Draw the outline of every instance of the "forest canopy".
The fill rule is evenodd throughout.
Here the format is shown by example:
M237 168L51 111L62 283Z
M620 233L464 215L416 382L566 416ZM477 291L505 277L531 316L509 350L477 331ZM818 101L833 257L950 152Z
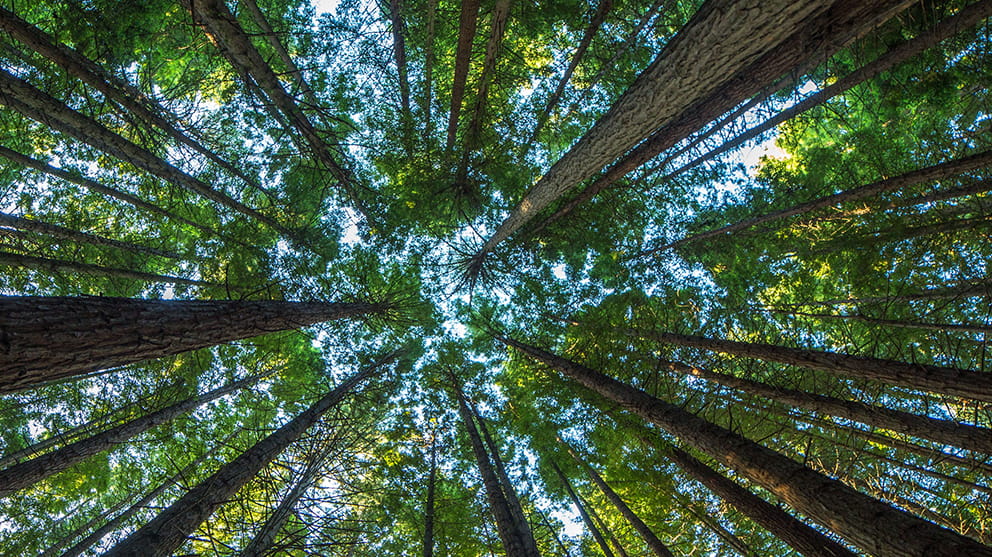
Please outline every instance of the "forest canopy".
M460 0L2 0L0 15L0 554L57 556L286 555L561 556L992 556L992 373L987 367L992 329L992 175L992 0Z

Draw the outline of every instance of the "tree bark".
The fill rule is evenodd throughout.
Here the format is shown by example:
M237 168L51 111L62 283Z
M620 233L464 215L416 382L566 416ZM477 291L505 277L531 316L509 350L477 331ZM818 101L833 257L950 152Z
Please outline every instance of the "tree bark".
M0 392L16 391L46 381L70 377L274 332L308 326L320 322L381 312L388 304L266 301L189 301L91 297L0 297Z
M586 472L592 482L601 490L604 495L617 509L624 518L631 526L644 540L653 553L658 557L673 557L672 553L658 537L612 488L591 466L582 460L572 448L568 446L568 452Z
M195 286L220 286L215 283L166 275L161 275L128 269L109 267L94 264L82 263L4 252L0 252L0 266L19 267L35 270L51 272L65 272L78 274L154 282L181 284Z
M565 475L553 459L549 462L565 488L568 495L572 501L586 526L606 557L615 557L607 542L589 515L584 506Z
M0 471L0 497L3 497L65 470L99 453L109 450L154 427L171 421L207 403L255 382L272 371L248 377L195 397L180 402L117 426L88 438L67 445L59 449L20 463Z
M68 228L32 219L25 218L0 212L0 225L20 230L72 240L79 243L124 250L129 252L181 260L186 258L179 254L164 250L138 245L78 231Z
M472 44L476 33L480 0L462 0L459 22L459 33L456 51L451 99L451 105L448 122L445 151L450 152L454 146L458 126L458 122L464 96L471 57Z
M736 483L718 473L684 451L671 447L665 451L670 459L687 475L706 486L715 494L801 554L810 557L856 557L854 553L789 514L785 511L767 502Z
M227 208L262 223L283 235L293 235L290 231L271 218L215 189L159 158L146 149L109 130L98 122L72 109L53 97L0 68L0 102L25 116L105 152L170 183L188 190Z
M424 137L426 145L431 145L429 141L434 135L433 119L433 90L432 86L433 70L435 63L435 31L437 6L438 0L427 0L427 34L425 47L424 80L423 84L424 92Z
M329 410L334 407L358 385L395 357L394 353L361 370L347 379L295 418L246 451L199 484L145 525L105 553L105 557L168 557L185 542L188 536L222 504L231 498L263 468L270 463L287 447L299 438Z
M507 338L497 337L502 342L547 365L602 397L604 403L610 401L660 427L764 488L797 510L868 552L881 556L925 556L992 555L992 550L958 534L936 526L862 494L835 480L814 471L776 452L603 374L537 348Z
M773 308L768 308L764 310L773 313L802 317L810 317L818 319L832 319L847 320L895 328L905 328L953 333L958 332L983 334L992 332L992 326L988 325L944 323L936 323L877 318L859 314L852 315L846 314L835 314L815 313Z
M435 499L437 476L438 471L437 464L437 454L436 439L432 439L431 448L430 470L428 475L426 501L425 504L425 516L423 546L423 557L433 557L435 544L434 539Z
M673 345L698 348L715 352L797 366L822 371L843 377L872 380L887 384L954 396L992 402L992 380L982 372L965 369L904 362L823 351L802 349L758 343L751 343L636 329L620 329L625 334Z
M817 413L823 413L860 422L867 425L974 451L992 454L992 429L919 415L883 407L775 386L676 362L661 361L662 366L678 373L701 378L790 406Z
M411 109L405 40L404 36L405 30L402 14L401 0L388 0L394 56L398 74L398 84L400 93L401 109L401 124L403 131L403 141L407 150L408 154L412 154L413 144L410 135L413 120Z

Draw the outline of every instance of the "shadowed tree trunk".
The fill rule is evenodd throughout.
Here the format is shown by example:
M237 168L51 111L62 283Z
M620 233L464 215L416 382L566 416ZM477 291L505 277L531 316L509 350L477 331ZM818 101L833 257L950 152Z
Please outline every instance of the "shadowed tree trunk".
M826 526L850 542L873 554L882 556L957 557L963 554L992 556L992 549L951 531L941 528L867 496L778 453L603 374L537 348L507 338L497 337L502 342L545 364L582 385L599 396L660 427L764 488L816 522Z
M697 502L692 501L682 495L677 490L673 489L670 492L679 505L695 518L704 524L713 532L743 557L755 557L756 553L742 540L724 527L713 517L709 515L705 509L700 509Z
M220 286L216 283L165 275L161 275L128 269L118 268L86 263L82 263L4 252L0 252L0 266L16 267L49 272L63 272L96 276L154 282L181 284L195 286Z
M78 231L69 228L32 219L25 218L0 212L0 225L20 230L33 232L39 234L68 239L75 242L97 246L114 248L136 253L175 259L186 259L186 257L173 252L134 244Z
M550 460L550 464L558 476L564 487L569 497L572 501L586 526L606 557L615 557L607 542L598 528L592 520L568 479L554 460Z
M435 544L434 539L435 499L437 476L438 471L437 464L437 454L436 437L432 439L431 447L430 468L427 483L427 489L425 507L425 513L423 547L423 557L433 557Z
M168 557L185 542L188 536L222 504L228 500L292 443L298 439L329 410L334 407L357 386L395 357L393 353L354 374L303 412L214 473L139 529L106 553L104 557Z
M171 421L207 403L255 382L273 371L251 376L198 396L180 402L117 426L88 438L67 445L59 449L20 463L0 471L0 498L65 470L95 455L108 450L154 427Z
M401 107L401 120L404 131L404 142L409 154L412 150L412 139L409 134L412 126L412 118L405 41L404 36L405 30L402 9L401 0L388 0L394 56L398 74L398 85L400 93Z
M425 144L430 145L429 141L433 136L434 131L433 120L433 70L435 63L435 33L437 6L438 0L427 0L427 27L425 44L424 81L423 85L424 93L423 109L424 115L424 134Z
M829 306L866 303L887 303L926 300L939 300L978 297L992 297L992 277L979 281L962 281L956 285L942 287L938 286L927 288L922 291L889 295L813 301L805 303L793 304L795 306Z
M992 430L986 428L918 415L888 408L775 386L676 362L662 361L660 365L678 373L701 378L790 406L817 413L824 413L860 422L864 424L969 450L992 454Z
M472 45L476 32L480 4L480 0L462 0L459 22L459 30L451 95L451 101L446 138L445 151L449 153L454 146L458 127L458 122L464 96L471 57Z
M38 557L54 557L67 545L80 536L84 534L109 516L115 513L125 506L133 494L129 494L118 502L108 507L68 534L44 550Z
M854 321L887 327L937 331L953 333L957 332L970 333L992 333L992 325L985 325L950 323L937 323L878 318L860 314L842 314L816 313L776 308L763 308L763 310L772 313L797 317L809 317L821 320L829 320L833 319Z
M295 329L330 320L366 315L385 311L389 305L382 303L337 303L269 301L191 301L90 297L0 297L0 393L20 390L41 382L64 378L283 330Z

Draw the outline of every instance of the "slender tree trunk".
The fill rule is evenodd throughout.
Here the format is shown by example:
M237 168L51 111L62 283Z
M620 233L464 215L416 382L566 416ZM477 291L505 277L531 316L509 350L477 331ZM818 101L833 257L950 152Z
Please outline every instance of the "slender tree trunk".
M848 37L844 24L867 31L873 25L911 2L906 0L850 1L829 11L830 2L740 1L709 0L701 6L695 15L599 121L536 183L476 255L475 267L481 266L481 259L546 207L655 133L660 127L678 122L680 118L699 119L700 123L690 126L676 141L730 109L748 96L738 97L728 94L728 87L734 88L734 75L767 55L776 58L790 58L800 51L803 55L780 71L770 72L767 80L759 83L750 75L742 79L750 95L777 80L784 72L802 63L808 53L801 47L812 42L808 34L825 35L824 41L831 44ZM695 110L685 117L687 110L709 98L718 98L727 108L711 114L702 114ZM850 12L861 10L866 16L852 21ZM769 71L761 65L757 70L760 76Z
M32 219L25 218L0 212L0 226L5 226L20 230L67 239L80 243L104 247L110 247L136 253L181 260L186 258L179 254L172 252L116 240L73 230L69 228Z
M94 264L82 263L4 252L0 252L0 266L19 267L35 270L55 273L62 272L96 276L153 282L181 284L195 286L219 286L219 284L179 277L149 273L128 269L109 267Z
M685 474L706 486L715 494L801 554L810 557L855 557L854 553L795 518L780 508L767 502L731 480L721 475L684 451L672 447L665 450L669 457Z
M97 454L109 450L154 427L171 421L211 401L256 382L268 372L251 376L198 396L180 402L117 426L88 438L67 445L59 449L20 463L0 471L0 498L30 486L40 481L65 470Z
M641 33L655 17L666 2L666 0L655 0L649 8L644 13L633 28L618 47L613 48L614 54L589 81L585 91L590 91L605 75L616 68L617 63L622 56L626 54L636 42ZM581 100L570 106L566 114L570 115L578 110L581 105Z
M470 408L480 427L484 441L491 456L497 476L503 489L508 508L528 554L540 555L529 523L524 513L517 493L506 471L504 463L500 455L498 447L491 436L485 420L478 413L473 403Z
M832 239L820 244L816 249L806 250L809 255L827 255L846 251L870 249L877 252L879 246L884 244L902 241L937 234L945 234L983 228L992 225L992 216L984 215L977 217L954 220L898 229L891 229L880 232L853 238L849 237Z
M586 526L606 557L615 557L607 542L598 528L592 520L568 479L564 474L555 461L551 459L550 463L565 488L568 495L571 499Z
M677 490L672 489L671 493L681 507L698 520L704 524L713 532L743 557L753 557L757 555L746 543L734 534L729 531L703 509L699 509L697 503L680 494Z
M454 146L458 126L458 122L464 96L471 57L472 45L476 33L480 0L462 0L459 22L459 31L454 68L454 75L451 96L451 105L448 122L445 151L450 152Z
M972 333L992 333L992 326L988 325L936 323L877 318L859 314L854 315L815 313L773 308L769 308L764 311L780 314L828 320L832 319L847 320L895 328L905 328L953 333L957 332Z
M823 351L802 349L758 343L750 343L648 330L620 329L625 334L672 345L698 348L715 352L803 367L849 378L866 379L887 384L954 396L992 402L992 382L984 373L972 370L904 362Z
M106 508L44 550L38 557L55 557L59 551L74 540L85 533L105 519L125 506L132 495L129 495L116 503Z
M412 138L410 135L413 119L411 108L405 41L404 36L405 31L401 0L389 0L389 12L391 24L391 31L393 42L394 59L397 67L401 105L401 120L404 137L403 141L409 155L413 151Z
M702 240L734 232L745 230L754 226L776 220L806 213L819 209L868 198L916 184L943 179L988 166L992 163L992 151L985 151L960 159L956 159L879 181L850 190L826 196L777 211L754 217L717 229L693 235L657 248L649 249L641 252L634 257L642 257Z
M532 556L524 542L522 534L518 529L498 477L494 471L488 454L476 426L471 412L461 392L459 385L454 386L461 416L469 436L470 441L482 478L490 509L495 519L498 533L507 556Z
M424 90L424 136L426 145L430 145L429 141L434 133L433 118L433 70L435 63L435 30L437 6L438 0L427 0L427 34L425 44L425 61L423 86Z
M558 105L575 70L591 44L593 38L600 28L613 5L613 0L600 0L594 14L584 32L579 44L573 53L569 63L543 110L538 114L536 123L531 135L525 145L520 157L524 158L533 146L541 130L552 112Z
M303 94L304 99L315 109L319 108L319 102L304 78L302 72L293 60L288 51L279 39L277 34L263 13L259 8L255 0L243 0L242 4L246 7L251 15L252 19L262 32L266 40L275 52L292 77L298 91Z
M99 370L138 362L283 330L295 329L326 321L381 312L387 308L387 304L265 301L191 301L90 297L0 297L0 392L17 391L41 382L80 375Z
M624 518L631 526L644 540L653 553L658 557L673 557L672 553L658 537L612 488L591 466L582 460L572 448L568 446L568 452L586 472L592 482L601 490L604 495L617 509Z
M436 439L432 439L431 449L430 470L428 475L426 501L425 504L425 516L423 546L423 557L433 557L435 544L434 540L435 498L436 486L438 469L437 468L437 454Z
M800 512L868 552L881 556L927 556L992 555L992 550L958 534L936 526L862 494L837 481L816 472L778 453L603 374L547 352L511 339L497 337L503 342L558 371L602 397L655 424L764 488Z
M883 407L775 386L676 362L662 362L662 366L681 374L697 377L811 412L822 413L860 422L864 424L969 450L992 454L992 430L982 427L933 418Z
M992 297L992 278L987 278L976 282L970 281L962 281L952 286L927 288L921 291L901 294L843 299L824 300L798 304L793 304L799 306L828 306L869 303L887 303L926 300L937 300L976 297Z
M220 443L203 453L172 476L168 478L119 515L112 519L67 550L59 557L77 557L102 540L107 534L119 530L127 520L155 501L171 487L185 480L208 458L226 443ZM50 547L49 551L54 556L54 552ZM46 554L38 557L48 557ZM234 436L228 436L228 440Z
M231 498L263 468L274 460L282 451L299 438L329 410L334 407L359 384L363 382L395 356L391 354L351 376L295 418L246 451L199 484L145 525L105 553L105 557L168 557L185 542L188 536L222 504Z
M264 224L284 235L292 235L290 231L269 217L237 201L159 158L146 149L135 144L102 126L99 122L77 112L51 96L0 68L0 102L27 117L37 121L107 153L170 183L188 190L227 208Z
M710 160L738 147L786 121L904 62L965 29L973 27L992 15L992 0L979 0L939 23L932 29L914 38L900 43L872 62L833 83L820 91L741 134L717 148L691 161L668 175L666 179L677 177L687 170L705 161Z
M91 86L106 97L147 123L164 131L170 138L204 156L264 194L269 195L258 183L232 164L181 131L173 123L176 118L128 83L115 77L78 51L56 41L42 30L30 24L12 12L0 7L0 28L33 50L64 69L72 76Z

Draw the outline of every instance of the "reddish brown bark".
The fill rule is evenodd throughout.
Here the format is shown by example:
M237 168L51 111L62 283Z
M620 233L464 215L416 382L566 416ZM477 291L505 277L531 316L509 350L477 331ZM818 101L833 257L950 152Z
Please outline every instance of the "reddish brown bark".
M118 268L86 263L82 263L4 252L0 252L0 266L18 267L49 272L60 272L144 281L180 284L196 286L219 286L216 284L203 281L172 276L149 273L128 269Z
M76 242L97 246L109 247L137 253L175 259L184 259L183 256L172 252L126 242L73 230L65 227L37 220L11 215L4 213L0 213L0 226L9 227L20 230L72 240Z
M449 152L454 147L458 126L459 117L465 92L467 77L471 59L471 52L478 22L478 15L480 4L480 0L462 0L459 22L459 33L457 45L451 96L451 102L447 130L447 136L445 150Z

